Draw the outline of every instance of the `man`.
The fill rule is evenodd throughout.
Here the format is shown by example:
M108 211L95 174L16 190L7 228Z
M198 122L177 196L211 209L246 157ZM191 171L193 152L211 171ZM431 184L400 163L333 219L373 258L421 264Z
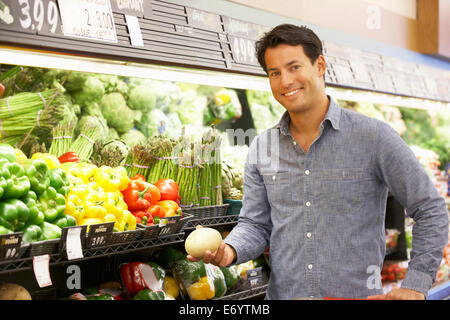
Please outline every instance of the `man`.
M240 263L257 257L270 245L271 274L266 299L288 299L304 297L324 297L390 299L424 299L434 280L448 236L448 216L445 203L410 149L393 129L385 123L339 107L333 99L326 95L324 77L326 66L320 39L308 28L289 25L279 25L257 42L257 55L260 63L268 75L273 95L287 109L278 125L257 136L251 143L245 166L243 205L238 223L216 252L204 254L204 262L224 266L234 263ZM380 273L385 253L385 213L388 191L400 202L415 222L413 229L413 246L409 268L401 287L383 296ZM262 156L269 145L268 156ZM262 158L271 159L268 166Z

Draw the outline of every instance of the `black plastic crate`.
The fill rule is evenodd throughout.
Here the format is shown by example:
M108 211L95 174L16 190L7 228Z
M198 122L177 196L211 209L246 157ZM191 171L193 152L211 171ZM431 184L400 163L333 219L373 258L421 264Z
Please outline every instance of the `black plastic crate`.
M135 241L141 239L144 230L140 228L136 228L135 230L132 230L120 232L113 232L109 241L109 245L111 245L121 243L130 242Z
M223 216L227 214L228 206L229 208L230 204L221 204L223 205L209 206L195 207L189 208L185 208L183 209L183 213L189 214L194 216L194 218L203 218L219 216Z
M34 242L30 243L30 257L42 255L47 254L56 254L60 252L60 244L61 238L57 238L59 239L53 239Z

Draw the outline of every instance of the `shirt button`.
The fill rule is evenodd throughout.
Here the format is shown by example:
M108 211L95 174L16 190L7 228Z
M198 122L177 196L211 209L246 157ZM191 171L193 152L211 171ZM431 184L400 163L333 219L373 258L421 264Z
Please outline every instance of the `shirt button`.
M310 264L307 266L309 270L312 270L313 269L313 265L311 264Z
M305 170L305 174L308 175L310 174L310 171L309 170Z
M306 202L306 206L309 207L311 206L311 204L308 200L308 202Z
M276 180L276 176L273 176L272 179L273 180L275 181Z
M309 232L306 234L307 238L311 238L312 237L312 233Z
M295 147L297 143L296 142L295 140L293 143L293 144Z

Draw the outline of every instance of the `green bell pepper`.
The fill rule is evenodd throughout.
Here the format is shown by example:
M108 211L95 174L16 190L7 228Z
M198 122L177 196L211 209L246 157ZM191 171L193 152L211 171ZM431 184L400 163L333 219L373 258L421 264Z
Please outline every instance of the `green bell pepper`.
M0 143L0 158L3 158L8 160L8 162L15 162L16 160L16 155L14 147L11 146L11 145L3 143Z
M227 290L229 290L239 281L240 277L239 273L237 271L236 266L232 266L228 267L222 267L221 270L224 276L227 288Z
M179 259L181 259L184 255L183 251L178 250L171 246L165 246L159 253L158 258L157 260L160 265L165 268L168 269L172 268L173 264Z
M36 159L27 159L20 162L20 163L24 169L25 175L29 178L30 182L31 190L35 192L38 195L44 192L50 185L50 177L46 175L49 169L46 162L42 160Z
M63 195L65 198L70 191L70 181L69 181L66 173L64 169L58 168L53 168L48 171L47 174L50 180L50 186L54 188L58 193Z
M23 228L28 220L29 214L29 209L21 200L17 199L5 199L0 202L0 225L8 229L13 231L17 231Z
M213 280L215 292L215 296L213 297L218 298L224 296L227 290L227 287L224 275L220 268L216 266L212 266L210 269L210 273L209 276L211 276Z
M44 219L44 216L41 210L41 208L37 201L37 197L35 192L30 190L26 195L19 199L26 204L29 210L29 215L27 223L30 224L37 224L37 225L42 223Z
M39 197L39 202L41 206L44 216L45 221L52 222L63 215L66 207L65 203L65 197L61 194L56 191L54 187L48 187Z
M28 243L38 241L41 239L42 234L42 230L40 226L31 224L26 226L21 230L19 230L23 232L23 235L22 240L26 243Z
M0 226L0 235L8 234L13 233L13 231L1 225Z
M42 230L42 233L41 240L45 240L56 239L61 238L62 233L62 229L58 226L50 223L46 221L45 220L41 226Z
M76 226L76 219L72 216L68 215L64 215L64 216L57 219L52 223L62 228Z
M156 292L149 289L145 289L140 291L135 295L134 294L133 300L165 300L166 298L164 291L158 291Z
M107 293L103 293L101 294L87 295L85 296L87 300L115 300L113 296Z
M174 263L173 268L175 272L180 278L182 280L188 284L191 284L199 281L201 277L206 276L206 271L205 266L203 261L201 260L197 262L191 262L185 256Z
M0 199L1 199L4 193L4 191L8 186L8 181L2 176L0 176Z
M6 159L0 159L0 176L3 176L7 181L7 185L4 187L3 198L19 198L27 194L31 187L29 179L25 174L24 170L20 164L15 162L13 163L8 163Z

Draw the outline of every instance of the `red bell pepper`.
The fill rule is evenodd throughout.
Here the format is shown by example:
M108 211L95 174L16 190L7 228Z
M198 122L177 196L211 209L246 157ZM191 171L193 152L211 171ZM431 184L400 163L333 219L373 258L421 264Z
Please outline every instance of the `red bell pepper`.
M122 192L125 203L128 205L128 210L133 211L141 210L145 211L150 207L152 200L151 188L151 184L143 181L137 180L130 180L126 190L122 191Z
M176 181L175 181L171 179L159 179L155 184L155 185L160 191L161 196L160 200L170 200L174 201L178 204L180 203L181 197L179 193L179 187Z
M153 224L153 217L151 213L147 211L143 211L141 210L139 211L134 211L130 212L136 217L136 222L139 223L146 225L150 225Z
M152 217L153 218L157 217L161 218L165 217L165 212L161 206L159 205L151 205L147 211Z
M5 87L4 85L0 83L0 100L3 96L5 91Z
M58 159L60 163L71 162L80 162L81 159L80 158L75 152L67 152L63 154L58 158Z
M121 266L120 273L123 284L127 290L130 295L133 296L140 291L146 289L147 287L144 281L141 273L139 267L140 264L143 264L140 262L131 262Z

